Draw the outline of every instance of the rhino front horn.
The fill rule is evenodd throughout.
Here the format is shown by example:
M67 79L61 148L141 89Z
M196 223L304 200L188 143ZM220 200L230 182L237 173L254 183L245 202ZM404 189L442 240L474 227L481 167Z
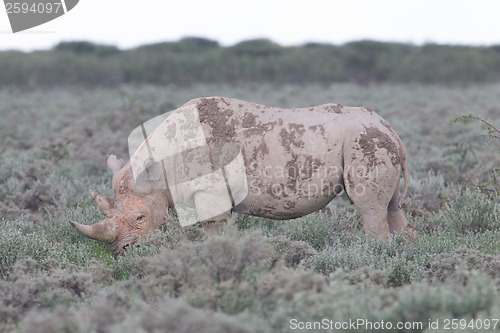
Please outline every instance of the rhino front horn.
M86 237L105 242L109 243L115 240L117 233L116 227L111 220L106 219L93 225L84 225L74 221L69 221L74 228L81 234Z

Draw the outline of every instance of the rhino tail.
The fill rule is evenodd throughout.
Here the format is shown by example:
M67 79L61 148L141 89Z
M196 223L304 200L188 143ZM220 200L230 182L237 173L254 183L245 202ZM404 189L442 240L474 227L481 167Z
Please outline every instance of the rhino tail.
M397 135L399 142L400 146L400 150L402 157L401 165L403 174L404 182L404 187L403 192L398 202L398 206L401 208L403 201L405 198L407 194L409 185L409 175L407 161L407 156L405 148L403 143L401 139Z

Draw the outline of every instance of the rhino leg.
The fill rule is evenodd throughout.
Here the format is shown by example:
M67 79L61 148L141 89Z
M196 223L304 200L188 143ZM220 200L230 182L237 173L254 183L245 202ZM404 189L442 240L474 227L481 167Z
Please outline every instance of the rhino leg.
M413 242L416 237L416 233L412 226L410 225L403 212L398 205L399 194L400 170L399 165L393 166L389 160L379 156L380 162L374 168L356 167L347 167L344 171L344 179L346 192L351 200L358 208L362 216L365 232L380 240L387 241L391 239L391 234L402 232L406 232L410 233L410 241ZM361 155L352 160L354 161L362 159Z
M399 198L399 186L398 186L389 204L388 211L388 223L391 234L404 232L409 233L410 241L413 243L416 238L417 234L414 228L410 224L398 204Z
M362 160L364 157L353 153L351 161L347 160L345 162L353 162L353 164L346 164L344 171L344 180L346 192L350 199L358 208L362 216L365 232L380 240L387 241L391 240L391 230L388 222L389 216L388 207L394 193L397 189L398 179L400 171L399 167L394 167L390 163L380 163L372 168L354 163Z
M210 236L218 235L222 234L224 224L231 219L231 209L226 209L231 207L231 202L228 196L223 194L219 195L213 193L209 193L202 191L194 193L194 202L199 217L202 221L201 224L206 234Z
M366 233L371 235L380 240L387 241L391 239L390 233L387 222L387 211L383 211L378 209L365 209L362 207L360 209L363 220L364 229Z
M223 234L224 228L224 227L228 221L231 221L235 220L231 217L231 213L227 211L227 213L222 214L210 220L206 220L201 222L202 227L205 233L209 236L217 236Z

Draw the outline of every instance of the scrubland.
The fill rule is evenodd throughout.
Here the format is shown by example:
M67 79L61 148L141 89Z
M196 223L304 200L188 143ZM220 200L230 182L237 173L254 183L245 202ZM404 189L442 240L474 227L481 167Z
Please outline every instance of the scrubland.
M41 89L2 87L0 95L0 332L290 332L292 322L312 322L326 319L339 323L360 320L395 324L421 322L424 326L392 331L445 332L444 320L463 319L469 325L485 324L500 318L500 199L496 168L500 166L499 141L484 141L488 132L478 121L452 122L455 118L471 113L487 117L493 124L500 125L500 85L492 83L451 87L417 84L375 84L371 85L310 83L302 85L240 84L236 86L219 84L186 86L122 85L113 88L65 87ZM106 168L105 157L111 153L128 160L127 137L131 130L146 120L175 108L192 98L211 95L226 96L280 107L302 107L332 102L355 106L368 106L386 119L405 142L410 172L409 194L403 205L408 218L420 235L412 247L398 234L390 243L384 244L365 235L359 213L342 195L330 204L331 214L319 213L288 221L275 221L240 215L235 223L226 227L224 235L207 239L197 225L184 229L172 222L121 257L115 258L104 244L79 236L67 220L90 224L103 219L87 192L91 188L101 194L111 196L111 172ZM378 331L364 326L329 331ZM427 323L438 320L440 329L430 329ZM467 326L463 331L479 331Z

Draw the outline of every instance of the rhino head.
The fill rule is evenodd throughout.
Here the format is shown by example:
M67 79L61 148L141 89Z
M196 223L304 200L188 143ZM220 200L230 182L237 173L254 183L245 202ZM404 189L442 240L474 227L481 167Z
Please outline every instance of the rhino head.
M122 255L128 246L134 246L140 237L145 236L150 232L159 229L167 220L169 203L165 191L157 189L144 190L137 187L132 174L130 163L126 163L112 154L107 159L107 164L113 173L112 185L116 198L104 197L90 190L90 194L105 219L93 225L86 225L73 221L69 221L78 232L87 237L101 241L106 242L114 255Z

